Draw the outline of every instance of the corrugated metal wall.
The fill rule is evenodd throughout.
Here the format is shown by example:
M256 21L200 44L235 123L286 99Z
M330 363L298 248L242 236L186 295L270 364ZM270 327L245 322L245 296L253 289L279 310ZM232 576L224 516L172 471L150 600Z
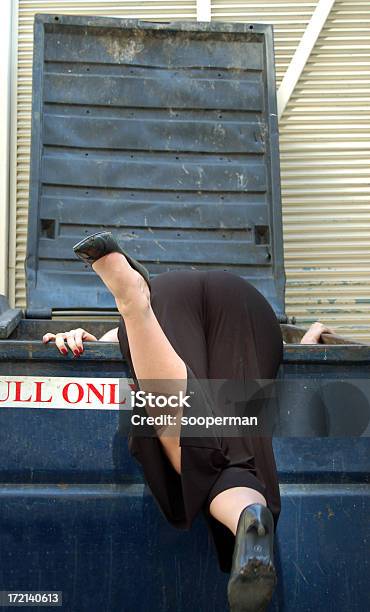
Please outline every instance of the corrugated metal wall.
M310 2L271 0L265 2L258 0L252 1L212 0L211 11L211 21L229 21L271 23L274 27L275 60L276 66L276 75L277 87L281 81L314 11L318 0L314 0Z
M285 263L288 277L287 310L301 321L306 322L318 319L355 338L370 341L370 76L370 1L336 0L328 21L315 47L281 122L281 162L285 232Z
M364 340L370 340L370 203L369 199L370 185L370 107L370 5L368 1L337 0L280 123L280 140L285 262L287 278L286 312L304 326L317 319L332 326L340 333ZM18 75L17 226L16 235L17 255L13 302L18 307L25 307L25 297L23 265L26 243L31 99L32 33L33 14L39 12L109 15L156 20L179 19L196 20L196 1L103 1L43 1L19 0L19 40ZM274 23L277 78L278 87L318 1L306 2L270 0L266 2L212 0L212 20Z
M370 5L369 1L337 0L279 124L285 265L287 279L286 294L286 312L305 327L317 319L335 328L338 332L360 340L370 340L370 87ZM317 2L233 2L213 0L212 19L269 21L275 25L275 45L278 87Z

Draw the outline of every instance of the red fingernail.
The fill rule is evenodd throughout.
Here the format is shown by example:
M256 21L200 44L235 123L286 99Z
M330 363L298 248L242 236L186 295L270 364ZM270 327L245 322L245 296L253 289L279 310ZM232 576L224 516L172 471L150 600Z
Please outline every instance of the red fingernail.
M84 353L83 352L83 350L81 347L79 350L80 354Z
M74 355L79 356L80 353L79 350L75 349L77 350L73 350L74 354Z
M67 354L68 350L67 352L67 349L63 348L61 349L63 354Z

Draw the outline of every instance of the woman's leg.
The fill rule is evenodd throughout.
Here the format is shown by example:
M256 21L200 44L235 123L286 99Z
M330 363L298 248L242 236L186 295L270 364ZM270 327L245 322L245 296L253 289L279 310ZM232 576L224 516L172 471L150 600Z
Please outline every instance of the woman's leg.
M141 390L154 393L165 393L176 395L181 392L185 393L187 384L187 372L185 363L177 353L163 331L151 307L149 288L142 276L130 266L125 257L119 253L110 253L97 260L92 266L114 296L119 311L124 320L130 348L131 356L137 378ZM173 431L167 437L165 431L158 433L168 458L176 471L180 474L181 458L181 450L179 444L179 436Z
M102 257L93 264L93 269L102 279L109 288L115 299L119 311L125 321L126 328L129 339L131 354L138 380L142 381L145 390L145 381L153 379L153 381L157 380L161 391L163 383L159 379L170 380L186 380L186 367L184 362L175 351L164 333L151 307L149 289L146 282L140 274L130 266L125 257L119 253L111 253ZM186 386L183 382L180 387L185 390Z
M240 515L244 508L249 505L255 503L259 503L266 506L266 498L258 491L249 487L233 487L220 492L212 501L209 509L211 515L220 522L230 529L230 530L235 536Z

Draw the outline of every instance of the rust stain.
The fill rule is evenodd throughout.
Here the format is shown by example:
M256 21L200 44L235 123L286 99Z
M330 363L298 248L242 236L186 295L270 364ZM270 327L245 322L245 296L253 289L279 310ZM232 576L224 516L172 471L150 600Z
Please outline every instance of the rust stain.
M335 514L333 510L328 506L327 508L328 516L329 519L335 516Z

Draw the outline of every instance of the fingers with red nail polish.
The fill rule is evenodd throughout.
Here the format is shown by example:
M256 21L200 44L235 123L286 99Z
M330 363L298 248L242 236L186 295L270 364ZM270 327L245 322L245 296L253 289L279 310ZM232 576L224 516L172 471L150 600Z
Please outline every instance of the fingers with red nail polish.
M55 334L47 333L42 337L42 342L46 344L51 340L54 340L59 351L65 356L68 352L68 348L72 351L75 356L78 357L84 352L83 341L97 341L97 338L82 328L74 329L67 332L62 332Z

